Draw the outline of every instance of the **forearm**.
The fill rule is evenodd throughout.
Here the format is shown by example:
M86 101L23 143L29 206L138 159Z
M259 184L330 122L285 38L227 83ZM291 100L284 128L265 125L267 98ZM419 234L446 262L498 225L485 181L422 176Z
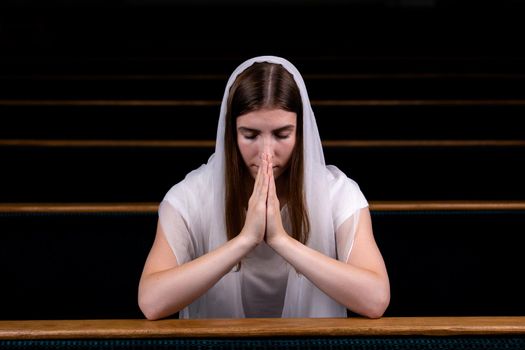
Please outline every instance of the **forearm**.
M240 235L215 250L196 259L179 266L142 277L139 288L139 302L142 310L148 319L160 319L178 312L206 292L237 264L246 254L254 248L256 244Z
M287 235L283 235L270 246L298 271L325 293L349 309L359 314L373 318L381 317L389 302L389 284L382 276L372 271L357 267L334 259L304 245Z

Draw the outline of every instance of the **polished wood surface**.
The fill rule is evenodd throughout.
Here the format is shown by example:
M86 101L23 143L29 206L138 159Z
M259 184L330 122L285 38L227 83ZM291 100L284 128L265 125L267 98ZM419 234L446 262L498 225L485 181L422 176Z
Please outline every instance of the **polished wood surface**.
M159 203L147 202L143 202L139 203L0 203L0 213L28 213L32 214L53 213L63 214L80 213L155 213L158 209Z
M0 339L44 339L131 338L226 337L266 337L287 336L294 337L315 336L320 337L343 336L445 336L468 335L525 335L525 317L505 317L396 317L376 319L352 318L323 318L243 319L176 320L176 319L153 321L137 319L102 320L46 320L0 321Z
M470 200L448 200L444 201L370 201L370 209L373 211L452 211L456 210L465 211L473 211L477 210L486 211L509 210L525 210L525 201L514 200L516 201Z
M130 202L126 203L0 203L0 213L57 213L61 214L76 213L153 213L157 211L159 203L153 202L143 202L135 203ZM436 211L459 210L466 211L479 210L483 211L512 210L525 210L525 201L370 201L370 210L375 211Z

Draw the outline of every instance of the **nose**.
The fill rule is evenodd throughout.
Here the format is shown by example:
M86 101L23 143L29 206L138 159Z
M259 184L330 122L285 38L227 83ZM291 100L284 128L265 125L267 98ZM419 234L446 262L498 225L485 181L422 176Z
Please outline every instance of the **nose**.
M263 138L262 146L261 147L260 154L262 157L262 154L268 154L272 156L273 158L274 154L274 146L272 140L267 138Z

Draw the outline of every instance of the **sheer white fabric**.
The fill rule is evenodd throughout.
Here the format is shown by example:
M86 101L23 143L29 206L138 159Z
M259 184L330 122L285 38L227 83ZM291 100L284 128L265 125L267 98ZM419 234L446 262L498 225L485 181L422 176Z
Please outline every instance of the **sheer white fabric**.
M305 174L305 194L311 229L307 245L328 256L346 262L351 251L360 210L368 204L357 184L332 164L326 167L319 133L304 82L299 72L288 60L274 56L260 56L245 61L233 72L227 83L220 111L215 151L206 164L191 172L180 182L170 189L159 206L159 221L179 264L183 264L218 248L227 241L224 212L224 136L226 105L230 87L238 75L255 62L267 62L280 64L292 74L300 90L303 106L303 138ZM253 317L259 315L289 317L346 317L346 308L320 290L267 246L262 244L245 257L240 271L231 270L202 296L179 313L180 318L234 318ZM285 206L282 213L284 227L290 229Z

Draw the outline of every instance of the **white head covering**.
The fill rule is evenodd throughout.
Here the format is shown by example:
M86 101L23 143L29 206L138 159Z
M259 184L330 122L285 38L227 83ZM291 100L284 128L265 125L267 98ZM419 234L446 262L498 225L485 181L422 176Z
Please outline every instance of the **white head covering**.
M273 56L260 56L249 59L238 66L228 80L221 106L217 132L215 151L206 164L188 174L184 181L184 186L178 184L172 188L165 198L182 216L191 232L203 232L199 238L192 237L190 251L199 256L215 249L227 241L224 212L225 196L225 155L224 146L225 120L229 90L239 74L256 62L266 62L280 64L292 74L300 91L303 107L304 176L306 204L310 222L310 230L308 246L328 256L336 258L335 231L330 202L329 185L329 172L326 168L321 141L313 112L304 82L299 72L294 65L285 59ZM346 317L346 309L312 284L309 280L291 268L289 273L282 317ZM240 318L245 316L242 304L240 273L232 271L227 274L206 293L180 312L180 318ZM159 212L162 220L167 221L168 215L162 216L162 203ZM187 259L177 256L180 265ZM189 217L200 218L189 223ZM210 199L210 188L214 196Z

